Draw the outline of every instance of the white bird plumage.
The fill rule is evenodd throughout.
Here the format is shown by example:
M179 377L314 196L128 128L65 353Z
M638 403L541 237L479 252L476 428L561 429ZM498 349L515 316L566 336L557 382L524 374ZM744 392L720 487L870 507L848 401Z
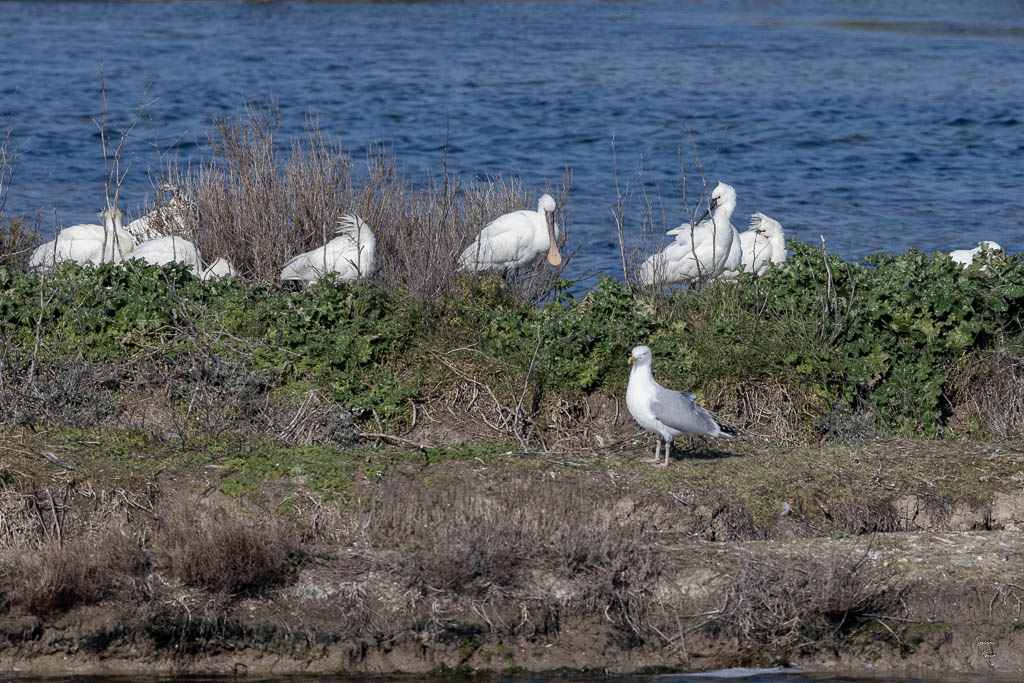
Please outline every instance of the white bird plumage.
M459 270L482 271L521 267L539 261L546 253L549 264L556 266L561 265L562 259L557 243L560 236L560 229L553 219L557 203L548 193L539 198L537 211L521 210L501 215L482 228L472 243L463 250L458 259Z
M632 364L626 394L626 405L634 420L646 431L655 433L658 437L655 458L640 461L653 463L657 467L667 467L674 438L683 434L700 434L714 437L731 435L722 429L710 412L694 403L695 394L667 389L654 380L652 372L652 352L648 346L635 346L629 360ZM660 462L659 453L663 442L665 449L665 462Z
M375 238L369 226L359 217L353 214L346 214L340 218L336 232L337 236L322 246L294 257L284 265L280 276L281 280L291 280L302 281L308 284L315 282L328 273L333 273L337 279L350 281L368 277L375 271Z
M171 199L165 204L156 208L126 225L125 229L137 242L141 242L173 234L178 234L186 232L187 224L186 214L196 214L196 208L194 204L185 198L180 189L167 185L163 189L172 193Z
M780 223L760 212L755 212L751 217L748 230L739 234L739 239L741 255L740 262L744 267L744 272L752 273L760 277L768 272L772 264L781 265L787 258L784 233ZM727 267L722 274L722 278L735 278L739 274L737 269Z
M234 277L237 273L235 267L224 258L219 258L202 271L201 280L206 281L229 275Z
M736 206L736 191L729 185L719 181L712 193L709 210L710 216L696 225L685 223L666 233L676 236L676 240L662 251L647 258L640 266L639 277L641 284L691 283L710 280L720 275L731 260L738 265L740 258L739 246L732 247L737 238L737 232L730 221Z
M1004 254L1004 249L996 242L989 240L984 240L978 243L978 246L972 249L954 250L949 255L954 261L960 264L965 268L969 267L973 262L975 257L983 251L987 249L994 256L1000 255Z
M178 236L167 236L147 240L138 245L124 256L125 261L139 259L153 265L163 265L174 262L180 262L191 268L198 277L202 271L202 259L198 248L190 241Z
M103 219L104 225L80 224L71 226L60 231L55 239L41 245L34 250L29 260L29 269L45 272L51 271L58 262L73 261L80 264L90 263L120 262L125 254L131 251L135 244L133 237L123 229L121 212L117 208L107 207L98 215Z

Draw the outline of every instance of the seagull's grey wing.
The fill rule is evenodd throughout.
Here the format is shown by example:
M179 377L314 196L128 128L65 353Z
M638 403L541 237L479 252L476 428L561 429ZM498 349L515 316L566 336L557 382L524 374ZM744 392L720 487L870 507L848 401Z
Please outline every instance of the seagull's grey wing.
M654 415L666 425L674 429L687 433L707 434L713 436L718 436L721 432L720 427L708 411L694 403L695 394L678 392L655 384L651 408Z

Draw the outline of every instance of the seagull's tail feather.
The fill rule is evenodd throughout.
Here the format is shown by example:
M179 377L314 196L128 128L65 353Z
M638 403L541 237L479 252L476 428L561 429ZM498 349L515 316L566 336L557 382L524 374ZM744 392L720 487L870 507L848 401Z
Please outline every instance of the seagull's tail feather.
M720 432L719 436L723 436L729 438L735 437L742 436L743 432L735 428L720 424L719 423Z

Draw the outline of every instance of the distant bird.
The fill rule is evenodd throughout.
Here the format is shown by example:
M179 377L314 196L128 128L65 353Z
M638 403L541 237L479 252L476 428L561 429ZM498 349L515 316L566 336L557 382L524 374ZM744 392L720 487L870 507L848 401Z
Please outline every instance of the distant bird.
M554 221L555 201L548 193L539 198L537 211L521 210L501 215L483 227L472 243L462 251L458 258L459 270L481 271L519 268L539 261L546 254L548 262L553 266L561 265L562 259L557 243L560 236L560 228Z
M951 259L966 268L972 264L975 257L986 249L994 256L1002 256L1005 252L1003 248L994 241L985 240L978 243L978 247L967 250L955 250L949 253Z
M645 431L656 433L658 437L655 458L640 461L654 463L654 467L667 467L674 438L682 434L701 434L714 437L732 435L720 426L708 411L694 403L695 394L667 389L654 380L652 372L652 352L648 346L635 346L628 361L633 364L630 374L626 394L626 405L634 419ZM665 448L665 459L663 463L658 459L662 442Z
M139 259L153 265L163 265L175 262L180 262L191 268L198 277L202 271L202 259L198 248L190 241L178 236L167 236L147 240L139 244L124 256L125 261Z
M760 277L768 272L772 264L781 265L787 258L784 233L780 223L757 211L751 217L748 230L739 234L741 257L740 263L744 266L744 272L752 273ZM738 270L727 268L720 277L732 279L738 276Z
M122 228L122 214L118 209L107 206L99 215L103 221L104 225L80 224L71 226L60 231L54 240L41 245L35 249L29 260L29 268L43 272L51 272L56 264L65 261L73 261L80 264L93 263L120 262L125 254L131 251L135 243L131 235Z
M291 280L302 281L308 284L315 282L328 273L332 273L340 280L351 281L371 276L375 270L375 238L369 226L360 218L353 214L347 214L341 217L336 233L338 236L319 248L301 254L293 258L285 264L280 276L281 280Z
M202 281L207 281L211 279L216 279L227 275L236 276L237 272L233 265L224 258L218 258L203 271L201 277Z
M641 284L658 284L703 282L719 276L725 269L732 256L733 263L738 264L740 256L738 248L733 249L733 243L737 238L737 232L730 221L736 206L736 191L729 185L719 182L712 192L709 211L710 217L693 225L686 223L666 233L676 236L676 240L660 252L649 257L640 265L639 278Z
M163 190L172 194L171 199L165 204L129 223L124 229L138 242L185 232L187 225L187 216L197 214L197 208L194 203L185 198L180 188L169 184L164 184Z

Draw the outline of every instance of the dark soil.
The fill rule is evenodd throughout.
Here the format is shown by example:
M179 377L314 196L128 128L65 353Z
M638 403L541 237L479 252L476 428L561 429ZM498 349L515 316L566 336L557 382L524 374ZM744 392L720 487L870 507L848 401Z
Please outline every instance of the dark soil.
M635 453L496 453L485 448L424 452L365 446L333 455L348 469L340 484L309 469L307 447L271 446L271 472L246 471L231 458L254 444L218 442L199 446L139 434L11 431L1 441L0 665L10 671L39 673L508 671L693 669L788 663L810 669L1013 671L1024 667L1024 489L1024 451L1015 445L960 442L895 442L773 450L740 439L723 451L699 448L661 472L637 462Z

